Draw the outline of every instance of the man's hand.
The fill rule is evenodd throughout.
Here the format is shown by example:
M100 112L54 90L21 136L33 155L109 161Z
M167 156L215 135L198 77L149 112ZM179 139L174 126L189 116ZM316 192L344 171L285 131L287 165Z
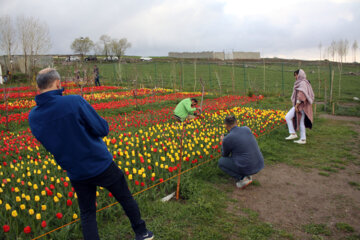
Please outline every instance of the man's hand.
M220 141L223 142L224 136L224 135L223 133L220 137Z

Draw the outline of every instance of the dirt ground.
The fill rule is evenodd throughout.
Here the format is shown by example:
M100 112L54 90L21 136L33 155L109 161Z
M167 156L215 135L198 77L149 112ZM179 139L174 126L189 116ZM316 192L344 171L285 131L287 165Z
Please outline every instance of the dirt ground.
M321 236L325 239L341 239L350 235L336 229L335 224L341 222L351 225L355 231L353 234L360 234L360 190L350 185L349 181L360 182L360 165L348 165L346 169L342 170L337 173L333 173L328 177L319 175L319 170L316 169L304 171L303 169L290 166L283 164L278 164L273 166L269 166L253 177L260 182L260 186L250 186L244 190L234 189L230 197L238 200L236 204L240 204L240 208L249 208L259 213L259 218L263 221L271 223L275 227L286 231L293 234L296 239L312 239L312 235L304 232L303 225L312 223L317 224L325 224L330 228L332 232L331 236ZM336 117L336 120L345 120L344 124L350 124L355 126L356 131L360 131L359 124L350 121L359 121L360 118ZM359 138L354 145L359 149ZM334 119L332 115L323 117ZM236 206L229 206L229 210L234 208ZM353 153L359 154L358 149Z

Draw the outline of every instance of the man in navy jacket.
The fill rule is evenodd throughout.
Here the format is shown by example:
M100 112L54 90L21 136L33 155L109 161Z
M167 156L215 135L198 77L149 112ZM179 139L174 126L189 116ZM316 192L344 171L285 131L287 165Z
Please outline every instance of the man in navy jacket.
M225 137L223 136L221 137L222 145L222 156L219 161L219 168L223 170L223 171L236 179L236 186L242 189L251 184L252 180L251 175L255 174L261 170L264 166L264 160L259 148L256 140L251 131L248 127L238 127L236 118L230 115L226 117L224 121L225 127L229 132Z
M98 232L96 218L96 187L100 186L108 189L122 206L131 223L133 229L136 235L136 239L153 239L153 234L146 229L145 223L141 218L140 212L137 204L130 192L123 173L112 160L112 156L109 152L102 138L108 135L109 129L107 122L101 117L96 112L88 102L80 96L74 95L62 96L63 89L61 89L60 74L54 69L48 68L40 71L36 79L40 94L35 97L36 105L29 114L29 122L32 133L36 138L49 152L53 154L57 163L66 171L77 194L80 210L81 222L83 234L85 240L100 240Z

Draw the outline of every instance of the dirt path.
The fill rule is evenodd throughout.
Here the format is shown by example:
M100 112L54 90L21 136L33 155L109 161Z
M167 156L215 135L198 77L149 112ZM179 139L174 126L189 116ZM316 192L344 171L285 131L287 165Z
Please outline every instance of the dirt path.
M332 232L331 236L322 236L326 239L341 239L350 235L336 229L335 224L341 222L350 224L354 229L356 234L360 234L360 190L350 185L349 182L360 182L360 165L348 165L346 169L332 174L328 177L319 175L317 169L304 171L303 169L289 166L285 164L276 164L278 165L268 166L253 178L260 182L260 186L250 186L244 190L234 189L230 197L237 200L235 207L235 203L230 204L229 211L233 211L234 207L247 208L251 209L259 213L259 218L264 221L272 224L278 228L293 234L296 239L312 239L312 235L304 232L303 225L312 223L317 224L325 224L330 228ZM359 121L360 118L346 117L340 117L347 121ZM359 142L357 142L354 151L355 156L359 156ZM346 123L354 126L354 129L360 133L360 124ZM339 120L339 117L330 115L332 119Z
M338 233L335 229L335 224L339 222L344 222L349 224L355 228L356 232L360 232L360 191L349 185L348 182L353 181L359 182L360 176L356 171L360 172L360 167L356 166L352 166L340 173L326 177L319 175L317 170L306 172L304 170L283 164L268 167L254 177L260 182L261 186L250 186L244 190L235 189L231 197L238 200L242 207L252 209L259 213L260 219L270 223L293 234L300 239L307 239L312 236L305 233L302 228L303 225L311 223L325 223L330 227L334 234L328 239L339 239L344 234Z

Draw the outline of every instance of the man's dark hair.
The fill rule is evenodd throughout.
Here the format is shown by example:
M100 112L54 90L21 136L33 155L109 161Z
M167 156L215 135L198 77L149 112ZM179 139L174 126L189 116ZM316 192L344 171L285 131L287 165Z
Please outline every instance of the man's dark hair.
M299 74L299 70L300 72L299 68L298 70L294 71L294 76Z
M198 100L195 98L191 98L191 101L195 101L193 102L198 103Z
M234 125L237 121L235 117L236 116L230 115L229 115L224 119L224 123L229 126L230 126Z
M46 89L50 87L53 83L54 81L59 80L60 80L60 76L58 72L55 69L51 68L47 68L42 70L37 74L36 81L39 89Z

